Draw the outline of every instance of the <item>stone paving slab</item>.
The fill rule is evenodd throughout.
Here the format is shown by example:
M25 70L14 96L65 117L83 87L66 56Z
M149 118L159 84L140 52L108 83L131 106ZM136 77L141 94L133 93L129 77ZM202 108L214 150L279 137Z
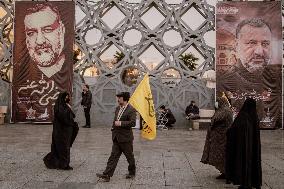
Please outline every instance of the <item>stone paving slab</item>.
M200 185L197 180L194 173L189 169L176 169L172 170L167 170L165 171L166 185L173 186L177 186L177 187L181 186L194 187L200 187Z
M147 185L164 186L165 184L165 180L164 173L163 171L155 170L154 170L150 168L138 168L137 170L136 177L133 183L137 185Z
M165 169L190 169L190 167L189 163L186 158L184 154L185 153L179 152L165 152L163 155L164 162L165 166Z
M152 141L146 141L140 137L140 130L134 130L135 139L134 142L134 151L137 168L137 173L135 179L129 180L125 179L128 164L123 154L121 157L114 175L109 183L105 183L96 177L96 173L100 173L105 169L106 163L111 151L111 132L108 127L102 128L80 129L79 134L71 150L71 165L75 169L71 171L50 170L44 167L42 159L50 150L52 127L49 125L16 124L12 125L0 126L0 189L145 189L236 189L238 186L228 185L214 178L220 174L214 167L200 163L206 135L206 131L191 131L179 129L164 131L158 131L156 140ZM277 130L275 131L261 131L262 148L263 184L262 189L282 189L284 185L284 154L284 130Z
M134 184L132 185L131 185L130 189L165 189L166 187L167 186L155 185L151 185L143 184L145 185L139 184Z
M58 185L56 189L80 189L78 188L83 189L93 189L97 186L93 183L87 183L89 182L83 183L85 182L81 183L71 182L65 182L67 183L63 183L59 185Z
M42 171L42 167L43 167L41 163L41 156L36 156L36 155L33 157L37 159L33 159L31 158L29 162L25 163L21 162L23 161L17 162L17 166L18 165L16 168L12 169L6 174L4 175L2 179L5 181L9 181L11 182L16 181L22 183L27 183L37 174ZM19 157L22 158L22 156Z
M11 189L20 188L25 184L24 182L16 181L0 181L0 189Z
M266 163L262 163L263 177L263 184L274 189L283 189L284 187L284 175L282 172L282 174L276 169L272 167L268 164Z
M282 159L277 156L270 154L264 154L263 156L262 154L262 159L263 163L269 164L271 167L272 168L276 169L277 170L283 174L284 176L284 159Z
M22 188L23 189L53 189L58 187L59 183L57 183L50 181L52 182L47 182L39 181L31 180L31 181L25 184Z
M126 189L131 187L131 184L129 183L121 184L107 183L103 183L99 182L101 183L96 184L94 188L95 189Z
M162 152L152 152L148 150L147 151L140 153L140 154L139 158L136 158L137 162L137 167L139 168L150 169L154 171L155 172L163 171L164 167L163 159L163 155Z

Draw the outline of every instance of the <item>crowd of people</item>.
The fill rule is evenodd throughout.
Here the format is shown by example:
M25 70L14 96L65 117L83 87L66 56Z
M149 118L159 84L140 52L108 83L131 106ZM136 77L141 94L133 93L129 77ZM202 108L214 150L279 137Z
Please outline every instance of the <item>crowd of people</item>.
M261 151L259 121L256 109L256 101L250 98L246 99L241 109L235 119L233 119L233 113L231 109L230 103L225 94L217 98L215 105L215 113L211 119L211 123L208 129L205 144L201 161L202 163L212 165L221 172L217 179L225 179L227 183L232 183L236 185L240 185L239 189L248 189L253 187L259 189L262 184ZM130 96L130 92L123 92L116 95L118 104L115 113L112 128L112 140L113 142L112 151L107 163L106 170L102 173L97 173L97 177L109 182L116 168L119 158L123 152L129 164L128 168L129 173L126 177L127 179L135 177L136 170L135 161L133 150L133 138L132 128L136 123L136 110L128 103ZM59 94L54 107L54 113L51 152L46 155L43 160L47 168L52 169L72 170L73 169L70 165L70 150L79 130L78 124L74 121L75 115L72 110L70 104L70 96L66 91ZM83 86L82 103L86 118L86 124L84 127L90 128L90 111L92 96L88 85ZM171 110L162 105L159 110L167 120L166 125L167 128L172 128L176 120ZM193 100L185 111L188 120L199 119L199 109Z

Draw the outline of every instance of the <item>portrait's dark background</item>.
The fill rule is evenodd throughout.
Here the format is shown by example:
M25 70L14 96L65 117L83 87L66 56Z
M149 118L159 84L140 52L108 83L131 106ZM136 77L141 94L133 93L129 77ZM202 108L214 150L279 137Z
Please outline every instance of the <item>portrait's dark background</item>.
M12 122L51 122L53 115L52 107L59 92L62 91L68 91L71 95L72 89L73 67L73 55L74 33L75 7L74 2L15 2L15 10L14 29L15 33L13 55L13 74L12 97ZM36 5L37 4L51 4L57 7L60 14L60 17L65 27L64 46L63 52L65 55L65 61L62 67L62 69L50 78L46 77L38 68L31 59L26 46L26 38L24 22L25 16L27 13L27 9ZM19 91L20 87L24 90Z
M235 113L237 113L241 107L245 99L249 97L256 99L257 103L258 112L261 122L261 128L270 128L281 127L282 119L282 107L281 109L282 101L281 93L282 87L282 75L281 71L282 59L282 39L281 16L281 2L222 2L218 3L216 16L217 30L217 53L216 77L217 81L217 95L225 91L229 91L233 93L232 104L235 109ZM236 73L235 65L239 62L235 47L236 43L235 38L237 25L243 20L251 18L258 18L262 19L269 24L272 32L271 51L271 60L268 65L264 70L261 79L253 78L254 76L248 78L248 75L245 75L245 70L237 70L238 73Z

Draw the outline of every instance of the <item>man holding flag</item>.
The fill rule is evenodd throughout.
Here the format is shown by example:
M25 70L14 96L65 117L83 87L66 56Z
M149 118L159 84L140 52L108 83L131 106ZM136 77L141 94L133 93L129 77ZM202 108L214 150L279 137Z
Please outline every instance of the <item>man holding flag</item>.
M151 140L155 139L156 135L156 123L155 110L149 82L149 77L147 73L136 89L131 97L128 92L123 92L116 95L118 100L119 105L116 109L115 114L112 130L112 137L113 143L111 155L108 160L107 166L103 174L97 174L98 177L103 179L105 182L109 182L111 177L112 177L116 167L119 159L122 153L125 155L129 164L128 168L129 174L125 176L128 179L135 177L136 169L134 156L133 151L133 141L134 139L132 129L135 125L136 121L136 113L135 109L139 112L142 117L144 121L141 136L144 138Z
M133 136L132 127L134 127L136 123L136 112L134 108L128 103L130 96L129 92L123 92L116 95L119 106L116 108L115 115L112 128L112 138L113 142L112 151L107 163L107 166L103 174L96 173L97 177L101 178L106 182L110 182L110 177L112 177L116 168L117 164L122 153L124 154L129 164L128 168L129 174L126 175L127 180L135 177L136 169L134 156L133 149L133 142L134 138Z

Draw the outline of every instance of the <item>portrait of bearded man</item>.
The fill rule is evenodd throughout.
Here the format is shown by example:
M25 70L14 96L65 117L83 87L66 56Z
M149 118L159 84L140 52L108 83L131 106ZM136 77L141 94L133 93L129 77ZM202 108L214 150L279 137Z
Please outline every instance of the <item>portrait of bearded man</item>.
M56 73L61 70L63 64L65 60L65 55L61 52L63 52L64 44L65 26L61 20L60 15L57 8L55 7L43 4L39 4L34 7L28 9L24 20L26 39L26 45L30 56L40 70L49 78Z
M13 120L24 122L28 119L27 110L31 109L35 111L35 115L32 121L41 122L47 122L52 120L53 114L52 108L59 93L65 91L72 95L73 73L73 50L75 35L74 27L75 21L75 2L46 2L20 1L15 3L15 23L14 27L15 33L13 59L13 85L12 89L13 101Z
M259 96L264 96L267 92L272 90L272 96L276 95L280 89L278 85L279 76L278 65L272 62L273 49L273 33L270 24L260 18L254 17L255 18L250 18L240 21L236 27L235 34L235 39L234 52L236 57L236 61L229 70L225 73L218 75L217 88L217 92L233 92L234 96L238 96L237 99L231 99L233 103L233 107L239 110L246 98L241 96L244 94L255 95L254 99ZM272 109L271 99L269 97L265 100L257 100L257 109L261 120L265 119L266 109ZM274 108L273 112L279 112L278 108ZM274 113L277 115L277 123L279 119L278 113Z

